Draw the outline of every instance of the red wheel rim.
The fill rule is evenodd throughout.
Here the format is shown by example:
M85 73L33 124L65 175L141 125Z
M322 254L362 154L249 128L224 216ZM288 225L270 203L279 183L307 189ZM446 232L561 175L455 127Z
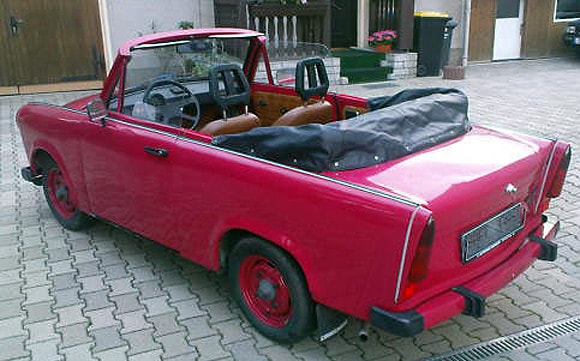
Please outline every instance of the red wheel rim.
M240 267L240 284L242 295L250 311L261 321L265 324L271 327L281 328L287 324L292 314L292 305L290 291L281 272L273 263L263 256L253 255L244 259Z
M61 217L66 218L71 218L76 210L74 203L70 196L69 188L65 181L63 174L58 168L53 168L48 171L47 178L47 184L49 196L54 209L58 212Z

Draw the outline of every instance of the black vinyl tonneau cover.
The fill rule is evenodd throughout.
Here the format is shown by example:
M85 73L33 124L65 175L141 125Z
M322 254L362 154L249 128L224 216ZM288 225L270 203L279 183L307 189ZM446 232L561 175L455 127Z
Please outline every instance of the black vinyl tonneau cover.
M470 129L467 116L468 104L466 95L457 89L437 88L409 89L390 97L382 97L368 100L370 112L345 120L324 124L309 124L296 127L264 127L238 134L216 136L212 141L214 145L291 166L315 172L358 169L395 159L444 142L464 134Z

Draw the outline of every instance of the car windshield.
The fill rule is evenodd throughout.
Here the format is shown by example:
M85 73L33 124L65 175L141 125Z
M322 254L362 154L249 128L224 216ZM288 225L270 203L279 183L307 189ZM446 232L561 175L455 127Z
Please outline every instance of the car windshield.
M127 66L126 72L125 85L126 92L138 91L144 89L151 81L159 79L171 79L181 83L194 81L207 80L209 69L216 65L226 63L234 63L243 66L249 45L249 39L231 38L196 38L196 39L177 41L160 44L146 44L133 48L131 54L131 59Z

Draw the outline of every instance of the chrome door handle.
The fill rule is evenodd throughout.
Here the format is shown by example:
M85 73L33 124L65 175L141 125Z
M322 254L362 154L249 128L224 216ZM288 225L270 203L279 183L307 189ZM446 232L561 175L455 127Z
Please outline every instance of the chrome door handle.
M156 148L145 146L144 148L145 152L152 155L165 158L168 156L168 152L166 149Z

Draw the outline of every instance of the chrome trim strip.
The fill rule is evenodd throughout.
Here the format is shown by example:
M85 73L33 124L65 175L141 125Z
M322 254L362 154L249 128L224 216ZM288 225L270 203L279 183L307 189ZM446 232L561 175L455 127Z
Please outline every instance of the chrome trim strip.
M543 179L535 206L534 213L537 213L539 208L542 197L547 180L548 175L554 156L557 146L558 141L556 140L553 145L553 147L550 154L546 168Z
M49 106L47 107L57 108L75 113L80 114L87 114L86 112L76 109L70 108L63 106L50 103L46 102L35 101L27 103L27 104L32 105Z
M401 257L395 292L394 303L397 303L399 299L403 273L407 251L411 233L413 223L417 213L421 207L417 206L414 210L409 219L404 243L403 247L403 251Z
M187 142L207 147L231 154L258 161L267 164L296 172L302 174L325 180L370 194L382 197L406 205L418 208L422 207L419 203L391 194L383 192L348 182L322 175L297 168L292 167L265 159L252 156L247 154L241 153L196 140L172 133L159 130L136 124L109 117L105 117L106 120L129 126L178 139ZM70 111L80 114L87 114L78 110L47 103L36 103L34 104L45 105Z

